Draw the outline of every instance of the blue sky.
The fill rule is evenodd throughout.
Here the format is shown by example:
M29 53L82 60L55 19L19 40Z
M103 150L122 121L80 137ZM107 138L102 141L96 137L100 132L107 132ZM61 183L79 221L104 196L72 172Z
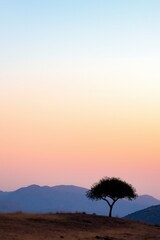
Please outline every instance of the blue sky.
M159 13L160 1L101 1L90 0L80 1L64 1L60 0L56 1L16 1L0 1L1 9L0 25L1 27L1 51L5 56L7 52L8 57L22 58L30 57L35 58L40 56L65 57L82 57L121 56L127 56L131 57L136 56L158 56L160 49L158 44L160 39L159 24L160 18Z
M126 78L134 78L134 82L142 82L135 84L143 88L145 81L149 89L154 86L159 86L159 71L158 67L160 58L160 31L159 27L160 19L160 5L159 1L110 1L98 0L73 1L68 0L38 1L16 1L0 1L0 25L1 31L0 48L1 54L0 56L2 80L4 86L7 82L14 85L16 81L20 84L19 78L25 85L29 82L36 82L36 77L40 81L41 77L47 75L48 81L63 72L69 76L75 83L78 75L82 76L81 81L83 82L83 75L87 73L89 78L94 78L93 75L100 75L100 78L106 79L108 73L117 75L124 74L123 79L127 79L128 85L133 85L133 81ZM97 88L101 81L100 79L96 86ZM96 73L90 75L91 71ZM35 76L35 80L30 76ZM88 84L85 78L85 84ZM104 82L102 79L102 87Z

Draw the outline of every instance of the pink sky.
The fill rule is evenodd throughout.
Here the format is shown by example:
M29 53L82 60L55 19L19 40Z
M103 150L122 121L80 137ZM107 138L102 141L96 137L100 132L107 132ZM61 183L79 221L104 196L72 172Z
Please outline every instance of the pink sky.
M144 105L143 101L136 102L132 102L134 95L127 99L129 93L122 89L123 93L123 99L118 97L108 102L99 96L99 92L92 87L93 93L86 94L82 87L78 89L84 97L81 100L81 95L72 93L69 85L69 89L63 92L58 88L51 93L48 83L44 83L46 89L40 87L38 84L34 86L30 83L24 89L21 82L16 89L8 90L1 95L1 133L0 138L1 148L0 152L1 162L1 172L0 174L2 190L11 190L34 183L42 185L73 184L86 187L90 187L94 182L105 176L117 176L133 184L140 194L147 193L159 197L158 189L155 187L159 179L159 156L160 158L159 143L160 132L159 123L160 117L156 106ZM112 94L115 94L116 89L112 88ZM101 89L102 96L104 90ZM123 100L125 95L126 101Z

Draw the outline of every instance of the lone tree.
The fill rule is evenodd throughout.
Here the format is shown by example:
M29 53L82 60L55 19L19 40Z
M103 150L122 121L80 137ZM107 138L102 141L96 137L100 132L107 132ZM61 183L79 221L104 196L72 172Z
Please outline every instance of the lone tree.
M130 200L135 199L137 196L136 191L131 184L129 184L119 178L114 178L116 177L110 178L106 177L102 179L97 183L93 184L93 185L90 190L89 189L86 193L86 195L89 199L96 200L103 200L108 204L109 208L109 217L112 217L112 210L115 203L120 199L126 198Z

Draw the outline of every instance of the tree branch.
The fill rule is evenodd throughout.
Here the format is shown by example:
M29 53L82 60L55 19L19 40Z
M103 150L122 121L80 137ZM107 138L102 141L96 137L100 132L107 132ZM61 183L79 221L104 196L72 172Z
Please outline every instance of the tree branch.
M102 197L102 200L106 201L109 206L111 207L112 204L106 199L107 198Z

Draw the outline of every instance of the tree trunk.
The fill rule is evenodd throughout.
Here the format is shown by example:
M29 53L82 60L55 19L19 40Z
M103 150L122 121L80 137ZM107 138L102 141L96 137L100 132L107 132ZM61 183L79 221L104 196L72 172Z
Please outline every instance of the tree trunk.
M112 204L109 204L110 209L109 210L109 217L112 217L112 210L115 203L118 199L114 200L113 200Z
M106 201L109 207L109 215L107 216L112 217L112 210L115 203L118 199L117 197L117 199L113 199L113 202L111 203L105 198L101 198L105 201Z
M110 205L109 213L109 217L112 217L112 213L113 205Z

